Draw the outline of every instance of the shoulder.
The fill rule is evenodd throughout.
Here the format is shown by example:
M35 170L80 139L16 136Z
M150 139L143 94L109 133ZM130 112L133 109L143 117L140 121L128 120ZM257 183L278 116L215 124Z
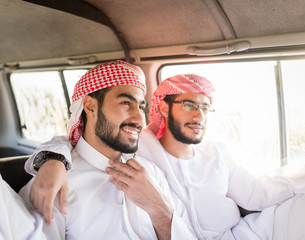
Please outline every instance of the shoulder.
M153 162L149 160L144 157L140 156L137 155L135 158L137 161L138 162L146 169L150 171L150 172L155 170L156 167L157 169L157 167Z
M160 144L159 140L150 130L146 129L141 132L141 133L139 141L137 155L149 160L151 160L155 157L162 153L163 149L162 145Z
M140 135L139 144L142 144L151 143L149 142L154 143L159 143L159 141L157 137L148 129L144 129L141 133Z
M194 145L195 149L201 152L208 153L218 154L222 152L227 151L228 148L227 147L225 143L217 141L207 140L203 140L200 144Z
M219 141L215 141L207 140L195 146L196 151L202 156L207 159L210 159L214 161L222 162L226 164L231 164L232 160L232 154L230 148L224 143Z

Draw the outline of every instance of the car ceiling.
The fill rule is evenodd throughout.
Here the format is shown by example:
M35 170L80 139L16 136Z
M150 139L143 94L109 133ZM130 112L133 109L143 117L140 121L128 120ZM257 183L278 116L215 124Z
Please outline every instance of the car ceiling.
M83 0L0 0L0 64L5 65L13 62L89 55L99 53L124 52L128 55L132 50L164 47L176 45L215 43L223 41L234 41L240 39L254 38L272 35L298 33L305 34L305 0L288 1L282 0L157 0ZM305 46L304 35L300 35L302 40L292 41L294 34L278 46L293 45Z

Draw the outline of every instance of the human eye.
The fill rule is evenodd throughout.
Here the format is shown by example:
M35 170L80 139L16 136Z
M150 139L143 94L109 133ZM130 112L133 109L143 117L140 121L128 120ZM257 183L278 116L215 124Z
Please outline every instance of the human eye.
M203 112L207 113L208 111L209 113L210 107L207 105L203 105L202 108Z
M193 103L189 102L185 102L184 101L183 106L185 110L190 112L191 111L195 110L196 108L196 107Z
M215 110L209 105L203 105L200 107L205 114L209 114L207 113L212 112Z
M146 106L147 105L139 105L139 109L144 112L145 112Z
M130 106L131 104L131 102L126 100L124 101L122 101L121 104L123 105Z

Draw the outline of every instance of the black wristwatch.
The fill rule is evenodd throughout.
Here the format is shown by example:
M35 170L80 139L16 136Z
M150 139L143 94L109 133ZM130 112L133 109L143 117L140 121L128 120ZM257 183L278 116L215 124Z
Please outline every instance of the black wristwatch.
M61 161L64 165L67 171L69 170L68 165L69 165L67 161L63 155L56 153L48 151L42 151L37 154L34 160L33 165L34 170L38 171L41 166L47 161L51 159Z

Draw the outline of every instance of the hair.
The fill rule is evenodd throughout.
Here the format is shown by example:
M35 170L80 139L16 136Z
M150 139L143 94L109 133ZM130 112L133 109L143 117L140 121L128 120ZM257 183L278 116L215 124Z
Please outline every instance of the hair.
M163 99L169 106L170 110L171 109L173 104L172 101L176 101L174 100L180 95L178 94L174 94L170 95L166 95Z
M106 93L112 88L111 87L105 88L104 88L100 90L93 92L87 95L93 98L97 99L98 103L98 108L101 107L102 107ZM81 115L83 119L84 125L84 130L85 132L85 128L87 120L86 112L83 110Z

